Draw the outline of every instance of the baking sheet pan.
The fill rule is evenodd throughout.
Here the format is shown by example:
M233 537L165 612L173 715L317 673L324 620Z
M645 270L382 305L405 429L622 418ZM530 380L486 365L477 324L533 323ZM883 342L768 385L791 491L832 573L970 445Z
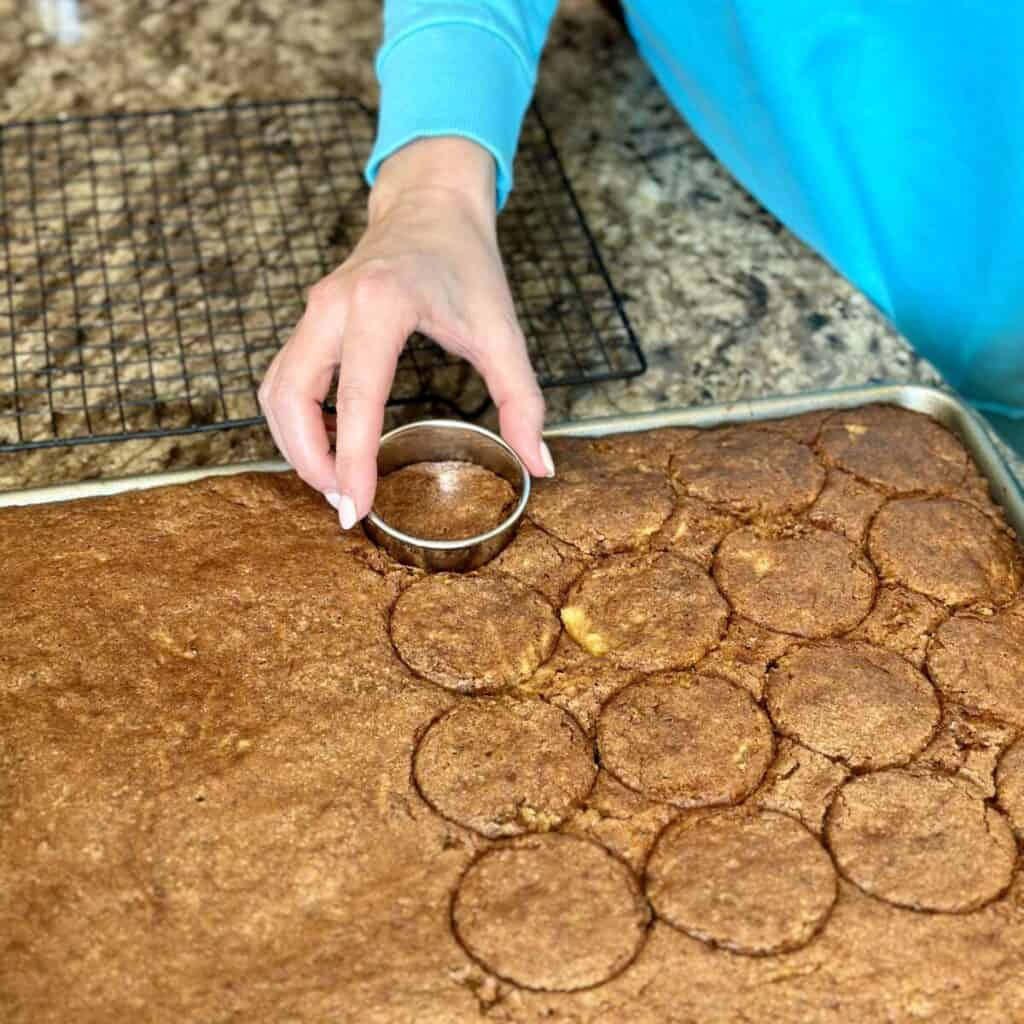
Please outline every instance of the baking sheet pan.
M992 497L1003 509L1010 525L1024 539L1024 492L997 449L980 417L954 396L938 389L914 385L886 384L830 390L720 404L609 417L556 425L545 431L548 436L594 437L674 426L705 427L776 419L813 411L846 409L873 403L887 403L927 414L958 436L989 483ZM29 505L108 495L130 490L183 483L207 477L257 471L280 472L290 468L282 461L264 461L202 468L100 481L85 481L72 484L0 493L0 507Z

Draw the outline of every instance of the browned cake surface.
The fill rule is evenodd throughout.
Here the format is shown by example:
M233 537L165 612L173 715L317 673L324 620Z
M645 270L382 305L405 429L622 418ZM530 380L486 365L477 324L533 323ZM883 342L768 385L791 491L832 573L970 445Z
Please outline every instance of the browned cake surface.
M553 479L534 489L530 510L531 519L549 534L589 555L636 550L647 545L651 536L661 528L674 509L675 495L668 477L663 473L639 469L608 469L601 467L574 469L570 466Z
M583 576L570 593L560 615L570 637L587 653L605 657L624 668L634 668L650 672L693 665L718 642L728 622L729 607L704 570L674 553L611 556Z
M539 828L550 829L560 824L584 800L593 785L597 771L592 743L570 714L547 702L514 698L480 699L455 706L431 725L421 739L413 759L414 778L420 793L441 815L491 838L516 835Z
M74 504L2 511L0 694L0 1020L20 1024L121 1021L586 1024L1006 1024L1024 1020L1024 605L1020 551L955 439L919 415L879 407L712 432L673 430L554 446L560 477L538 483L526 522L501 556L476 574L430 576L395 565L357 532L340 534L332 510L291 476L240 476ZM434 478L394 489L398 506L410 497ZM482 511L457 504L449 521L462 523Z
M516 493L506 480L483 467L464 462L446 461L414 463L385 475L379 481L374 503L375 512L391 526L411 536L432 540L458 540L480 535L494 529L506 519L516 502Z
M744 810L732 810L684 817L662 832L647 864L648 893L656 913L692 936L741 954L776 954L804 946L828 917L837 895L837 875L830 857L812 833L796 820L775 812L750 813Z

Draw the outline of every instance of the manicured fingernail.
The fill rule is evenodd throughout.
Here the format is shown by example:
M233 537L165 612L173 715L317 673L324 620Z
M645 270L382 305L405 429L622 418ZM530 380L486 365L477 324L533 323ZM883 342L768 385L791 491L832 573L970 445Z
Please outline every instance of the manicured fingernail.
M325 492L324 497L328 504L332 506L335 510L339 510L340 500L340 496L338 492Z
M541 459L545 467L547 477L555 477L555 467L551 453L546 443L542 441L540 444L540 453Z
M338 506L340 523L343 530L350 530L355 524L357 520L356 508L353 499L347 495L341 495Z

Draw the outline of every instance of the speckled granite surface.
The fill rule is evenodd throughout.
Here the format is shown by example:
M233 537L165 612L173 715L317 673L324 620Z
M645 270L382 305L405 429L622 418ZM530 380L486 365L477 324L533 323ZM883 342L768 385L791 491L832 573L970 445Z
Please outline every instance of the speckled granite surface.
M549 418L563 420L886 380L936 382L937 376L854 290L734 184L669 107L623 31L590 0L568 0L555 23L537 94L564 161L648 357L649 373L628 382L549 392ZM371 62L379 37L380 5L372 0L221 0L152 0L147 3L97 0L81 5L81 39L72 45L54 40L55 21L27 0L0 0L0 116L5 120L118 110L156 109L248 99L297 98L339 92L377 100ZM1 457L0 488L264 457L273 451L263 430L250 430Z

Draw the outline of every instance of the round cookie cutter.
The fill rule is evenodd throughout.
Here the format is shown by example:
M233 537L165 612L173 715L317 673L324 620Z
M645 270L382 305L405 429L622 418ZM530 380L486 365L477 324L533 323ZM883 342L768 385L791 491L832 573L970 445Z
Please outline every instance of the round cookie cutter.
M434 419L407 424L389 432L381 438L377 460L380 477L417 462L460 461L474 463L504 478L512 486L517 498L514 508L502 522L487 532L458 540L434 540L412 536L395 528L371 509L364 522L366 531L373 541L401 563L432 571L466 572L481 566L496 556L511 539L527 505L531 487L530 474L512 448L491 431L476 425L454 420Z

